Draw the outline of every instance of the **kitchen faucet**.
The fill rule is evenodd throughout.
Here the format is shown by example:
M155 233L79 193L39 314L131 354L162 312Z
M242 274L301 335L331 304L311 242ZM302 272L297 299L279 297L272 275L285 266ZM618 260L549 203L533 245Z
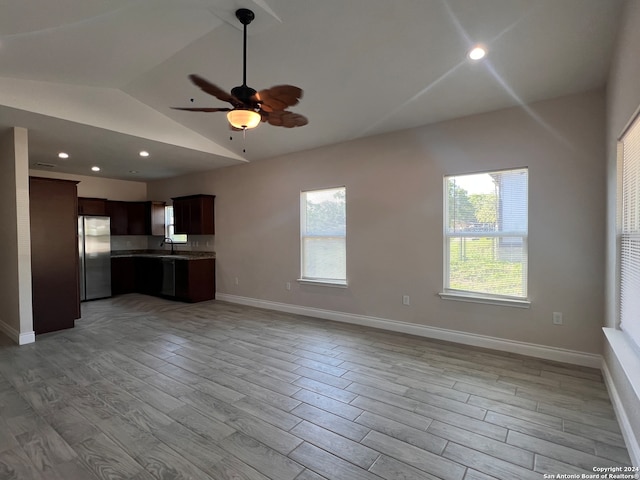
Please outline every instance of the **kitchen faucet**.
M168 237L165 237L162 241L160 245L160 247L163 247L165 243L170 243L171 247L171 253L172 255L175 254L174 249L174 243L172 239Z

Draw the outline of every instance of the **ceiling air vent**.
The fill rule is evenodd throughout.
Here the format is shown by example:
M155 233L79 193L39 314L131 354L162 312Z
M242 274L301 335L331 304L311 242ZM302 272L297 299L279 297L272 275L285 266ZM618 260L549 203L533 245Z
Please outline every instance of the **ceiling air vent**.
M49 163L37 162L39 163L35 163L35 166L38 167L52 168L56 168L57 166L57 165Z

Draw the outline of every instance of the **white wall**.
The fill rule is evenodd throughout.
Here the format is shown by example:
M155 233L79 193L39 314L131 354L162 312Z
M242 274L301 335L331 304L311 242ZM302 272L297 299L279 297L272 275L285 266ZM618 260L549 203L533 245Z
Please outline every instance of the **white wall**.
M30 170L29 175L34 176L71 180L78 181L78 196L83 197L106 198L110 200L127 201L143 201L147 200L147 184L144 182L121 180L90 176L68 174L51 171L37 170Z
M29 203L28 154L27 131L23 128L15 127L2 132L0 140L0 215L3 220L3 243L0 249L0 286L0 306L0 329L18 344L30 343L34 341L32 308Z
M605 117L603 92L599 91L537 103L529 108L513 108L404 131L372 137L243 165L148 184L149 197L165 200L173 196L201 193L216 194L216 244L218 293L379 318L595 354L600 354L604 283ZM530 310L448 301L436 295L442 290L442 247L443 175L523 166L529 166L530 198ZM347 186L347 271L350 287L346 289L298 285L299 267L299 191L339 185ZM564 312L565 326L552 326L552 311ZM402 295L411 296L411 306L402 305ZM292 282L292 291L285 290L285 282Z
M609 77L607 92L607 234L606 289L606 327L615 328L617 323L616 270L616 183L617 179L616 164L616 147L617 139L640 105L640 57L637 52L640 41L640 0L629 0L622 15L617 46ZM640 355L630 347L621 332L613 330L607 333L607 337L604 341L604 369L607 376L608 384L631 456L637 467L640 463Z

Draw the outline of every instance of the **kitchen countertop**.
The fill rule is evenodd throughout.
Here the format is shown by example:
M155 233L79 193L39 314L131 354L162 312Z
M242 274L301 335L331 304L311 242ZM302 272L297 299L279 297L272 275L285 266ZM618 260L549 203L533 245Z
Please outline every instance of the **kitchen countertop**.
M138 257L173 258L179 260L215 259L216 256L215 252L198 251L186 251L178 250L173 255L167 250L123 250L119 251L111 251L111 258Z

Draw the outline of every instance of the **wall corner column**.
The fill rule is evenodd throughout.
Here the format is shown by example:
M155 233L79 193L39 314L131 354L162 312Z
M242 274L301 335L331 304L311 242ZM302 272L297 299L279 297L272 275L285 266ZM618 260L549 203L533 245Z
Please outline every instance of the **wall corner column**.
M0 282L4 288L0 290L0 303L3 307L0 317L0 329L16 343L20 345L35 342L33 323L31 275L31 246L29 203L29 181L28 130L21 127L14 127L0 134L0 214L6 223L3 238L3 247L0 251L0 260L4 267L0 273Z

